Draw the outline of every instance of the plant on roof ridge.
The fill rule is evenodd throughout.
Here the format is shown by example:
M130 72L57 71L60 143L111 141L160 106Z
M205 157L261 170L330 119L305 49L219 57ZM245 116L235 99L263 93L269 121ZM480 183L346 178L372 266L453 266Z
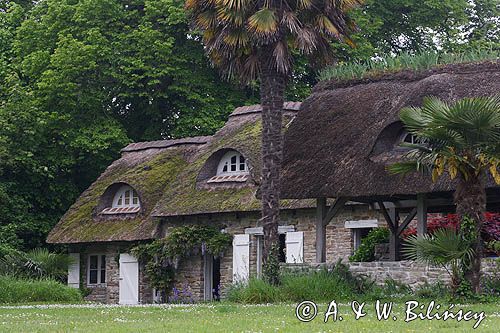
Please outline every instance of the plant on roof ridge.
M496 183L500 185L500 174L498 170L500 163L500 96L489 97L466 98L451 104L446 103L434 97L424 99L422 107L408 107L401 110L400 117L407 130L417 138L417 144L403 144L411 150L405 155L405 161L389 166L389 172L403 174L416 171L431 175L433 181L446 177L457 182L454 198L456 209L460 222L459 230L469 227L467 221L473 221L475 226L466 233L461 233L470 239L475 254L465 272L465 277L470 283L475 293L480 293L480 269L483 250L481 234L486 206L485 180L489 172Z
M487 60L496 60L500 58L500 50L496 49L477 49L459 53L443 53L427 52L416 54L403 53L396 56L392 55L386 55L380 56L360 62L341 63L334 66L328 67L319 73L319 81L334 79L335 80L344 80L359 79L372 76L383 73L388 73L406 69L410 69L416 71L430 69L439 65L482 61Z

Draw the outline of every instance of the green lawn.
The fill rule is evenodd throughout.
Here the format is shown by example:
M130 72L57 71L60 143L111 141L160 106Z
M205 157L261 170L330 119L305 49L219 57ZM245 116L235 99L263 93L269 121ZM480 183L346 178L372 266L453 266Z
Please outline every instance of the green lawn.
M163 332L363 332L419 332L423 331L470 332L475 320L457 322L456 320L440 321L416 320L409 323L404 322L405 303L395 304L393 314L398 320L378 321L375 316L374 303L366 303L365 308L367 315L356 321L349 304L339 303L339 315L344 317L342 321L324 323L322 318L327 308L326 304L318 304L318 315L313 321L305 323L299 321L295 316L295 305L244 305L228 303L212 304L126 307L122 306L74 305L58 305L15 307L0 307L0 332ZM459 308L485 313L486 317L479 326L476 332L499 332L500 324L500 302L496 303L456 306L455 311Z

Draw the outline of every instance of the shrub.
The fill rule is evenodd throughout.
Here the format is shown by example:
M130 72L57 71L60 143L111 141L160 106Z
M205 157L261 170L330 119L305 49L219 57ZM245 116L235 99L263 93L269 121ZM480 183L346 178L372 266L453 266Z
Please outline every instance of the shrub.
M72 288L53 280L28 280L20 279L9 276L0 276L0 303L17 303L40 302L82 302L82 297L78 289Z
M270 303L282 301L300 301L304 300L325 301L331 301L332 299L348 301L369 291L373 288L374 282L367 278L360 276L353 275L349 270L347 266L339 261L330 267L318 271L306 269L299 271L289 271L281 273L281 284L274 286L261 279L251 278L247 284L242 283L234 284L228 291L228 300L235 302L248 303Z
M227 299L234 302L254 304L268 303L272 303L277 302L283 299L280 295L280 291L278 286L272 285L261 279L251 277L247 283L236 283L232 285L229 289L227 293Z
M73 259L66 254L54 253L49 252L47 249L35 249L26 253L18 251L13 251L0 258L0 274L6 275L10 275L22 278L31 279L43 279L48 278L62 281L66 279L68 267L72 262Z
M385 243L389 241L389 230L385 228L375 228L369 232L367 236L363 239L359 247L352 256L349 257L349 260L353 262L366 262L373 261L374 259L375 246L378 244Z

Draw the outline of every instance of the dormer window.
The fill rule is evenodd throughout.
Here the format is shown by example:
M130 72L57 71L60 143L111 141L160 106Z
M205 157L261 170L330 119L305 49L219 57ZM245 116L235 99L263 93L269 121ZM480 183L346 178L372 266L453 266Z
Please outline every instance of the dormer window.
M402 135L401 136L401 141L404 143L415 144L419 143L418 142L417 136L413 134L406 131L403 131Z
M234 150L232 150L225 153L219 161L216 172L216 175L209 179L208 183L235 182L245 182L248 178L249 170L246 158L242 154Z
M108 207L103 210L103 213L108 214L131 213L135 213L139 212L140 208L140 202L139 197L135 189L128 185L123 185L118 189L114 195L111 207Z
M217 176L227 175L242 174L248 174L248 169L246 161L243 155L238 152L234 151L230 151L223 156L219 163L217 171Z

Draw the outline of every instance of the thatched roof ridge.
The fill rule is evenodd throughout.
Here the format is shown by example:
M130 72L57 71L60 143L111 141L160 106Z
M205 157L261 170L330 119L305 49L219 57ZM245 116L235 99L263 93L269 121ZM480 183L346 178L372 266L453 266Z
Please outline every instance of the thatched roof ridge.
M483 72L496 71L496 64L498 64L498 59L496 60L489 60L478 62L469 62L449 64L444 64L438 65L429 69L422 70L404 69L397 71L386 71L370 73L366 77L347 79L332 79L321 81L313 87L312 93L318 93L322 91L348 87L385 81L417 81L426 77L438 74L452 72L456 74L464 74L477 72L479 70Z
M236 108L231 114L230 117L254 113L258 113L262 112L262 108L260 104L255 104L257 105L244 106ZM299 110L301 105L301 102L285 102L283 106L283 109L286 113L286 111L290 111L294 112Z
M401 108L412 105L419 106L425 96L436 96L449 102L466 97L492 95L500 93L500 61L488 61L483 63L449 65L418 73L405 71L381 77L341 83L333 81L322 82L314 89L314 93L303 103L301 109L285 135L282 194L284 198L306 198L346 196L352 198L364 198L374 196L406 196L422 193L450 191L454 188L454 184L444 179L434 184L420 175L412 175L405 177L390 175L386 172L386 165L398 159L402 152L393 149L397 144L397 133L390 132L397 129L398 115Z
M194 144L198 145L202 145L206 143L210 140L211 136L200 136L196 137L190 137L178 139L161 140L142 142L131 143L121 150L121 152L129 152L143 150L147 149L164 148L181 145L190 145Z

